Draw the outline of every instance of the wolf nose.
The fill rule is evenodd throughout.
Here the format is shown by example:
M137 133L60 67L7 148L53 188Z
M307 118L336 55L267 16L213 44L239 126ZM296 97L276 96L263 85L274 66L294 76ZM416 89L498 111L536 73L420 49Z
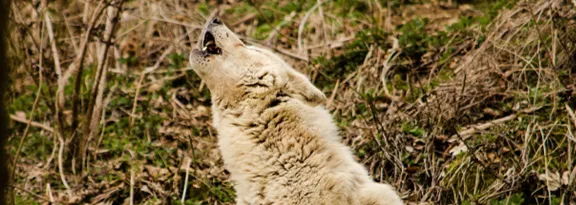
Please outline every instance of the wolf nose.
M212 23L217 25L221 25L222 23L220 19L216 17L214 17L214 20L213 18Z

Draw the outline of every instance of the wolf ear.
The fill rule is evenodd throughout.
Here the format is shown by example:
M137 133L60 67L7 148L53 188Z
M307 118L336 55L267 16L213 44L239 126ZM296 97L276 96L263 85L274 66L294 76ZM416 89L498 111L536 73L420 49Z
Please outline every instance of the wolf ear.
M314 105L318 105L322 103L326 100L326 96L317 88L302 74L295 71L288 71L287 74L288 78L286 84L284 92L290 96L301 100L307 103Z

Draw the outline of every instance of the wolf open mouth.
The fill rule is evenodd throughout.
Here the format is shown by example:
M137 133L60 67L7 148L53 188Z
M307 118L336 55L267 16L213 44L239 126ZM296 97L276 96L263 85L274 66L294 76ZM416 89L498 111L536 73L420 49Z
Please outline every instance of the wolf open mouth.
M213 35L210 31L206 31L203 39L202 46L202 51L207 53L209 54L218 55L222 53L221 49L216 45L215 39Z

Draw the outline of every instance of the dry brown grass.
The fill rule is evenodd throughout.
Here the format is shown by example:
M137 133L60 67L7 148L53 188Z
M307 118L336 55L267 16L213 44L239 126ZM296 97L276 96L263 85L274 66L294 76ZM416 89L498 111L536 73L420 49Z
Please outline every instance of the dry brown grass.
M384 2L308 1L300 5L293 5L288 1L273 3L261 1L239 2L233 1L202 3L177 0L121 1L12 1L9 39L12 65L9 100L12 123L8 150L13 156L12 196L15 203L162 204L177 204L183 199L189 204L233 204L233 192L215 143L217 134L211 127L208 92L199 79L187 66L187 56L207 15L216 9L221 10L223 20L247 42L274 49L298 69L306 73L329 97L326 107L332 111L345 139L376 179L393 184L408 203L416 204L576 204L576 147L574 110L576 106L576 53L575 4L561 0L523 1L508 9L490 10L501 13L486 26L476 23L456 29L445 27L486 14L479 4L460 4L444 2L402 4L395 1ZM420 30L407 28L425 17L430 20Z

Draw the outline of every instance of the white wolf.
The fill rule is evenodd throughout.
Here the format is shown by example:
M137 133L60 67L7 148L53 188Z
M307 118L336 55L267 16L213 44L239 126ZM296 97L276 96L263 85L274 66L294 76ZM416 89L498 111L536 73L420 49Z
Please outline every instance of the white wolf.
M205 82L211 93L214 126L218 132L218 144L223 156L226 169L230 171L237 195L236 203L242 205L314 205L318 204L333 205L399 205L403 204L399 196L390 185L374 183L362 165L355 161L349 148L342 144L336 127L329 112L320 105L325 99L325 95L318 89L302 74L296 71L272 51L246 45L217 18L210 18L200 39L201 49L193 49L190 55L190 65Z

